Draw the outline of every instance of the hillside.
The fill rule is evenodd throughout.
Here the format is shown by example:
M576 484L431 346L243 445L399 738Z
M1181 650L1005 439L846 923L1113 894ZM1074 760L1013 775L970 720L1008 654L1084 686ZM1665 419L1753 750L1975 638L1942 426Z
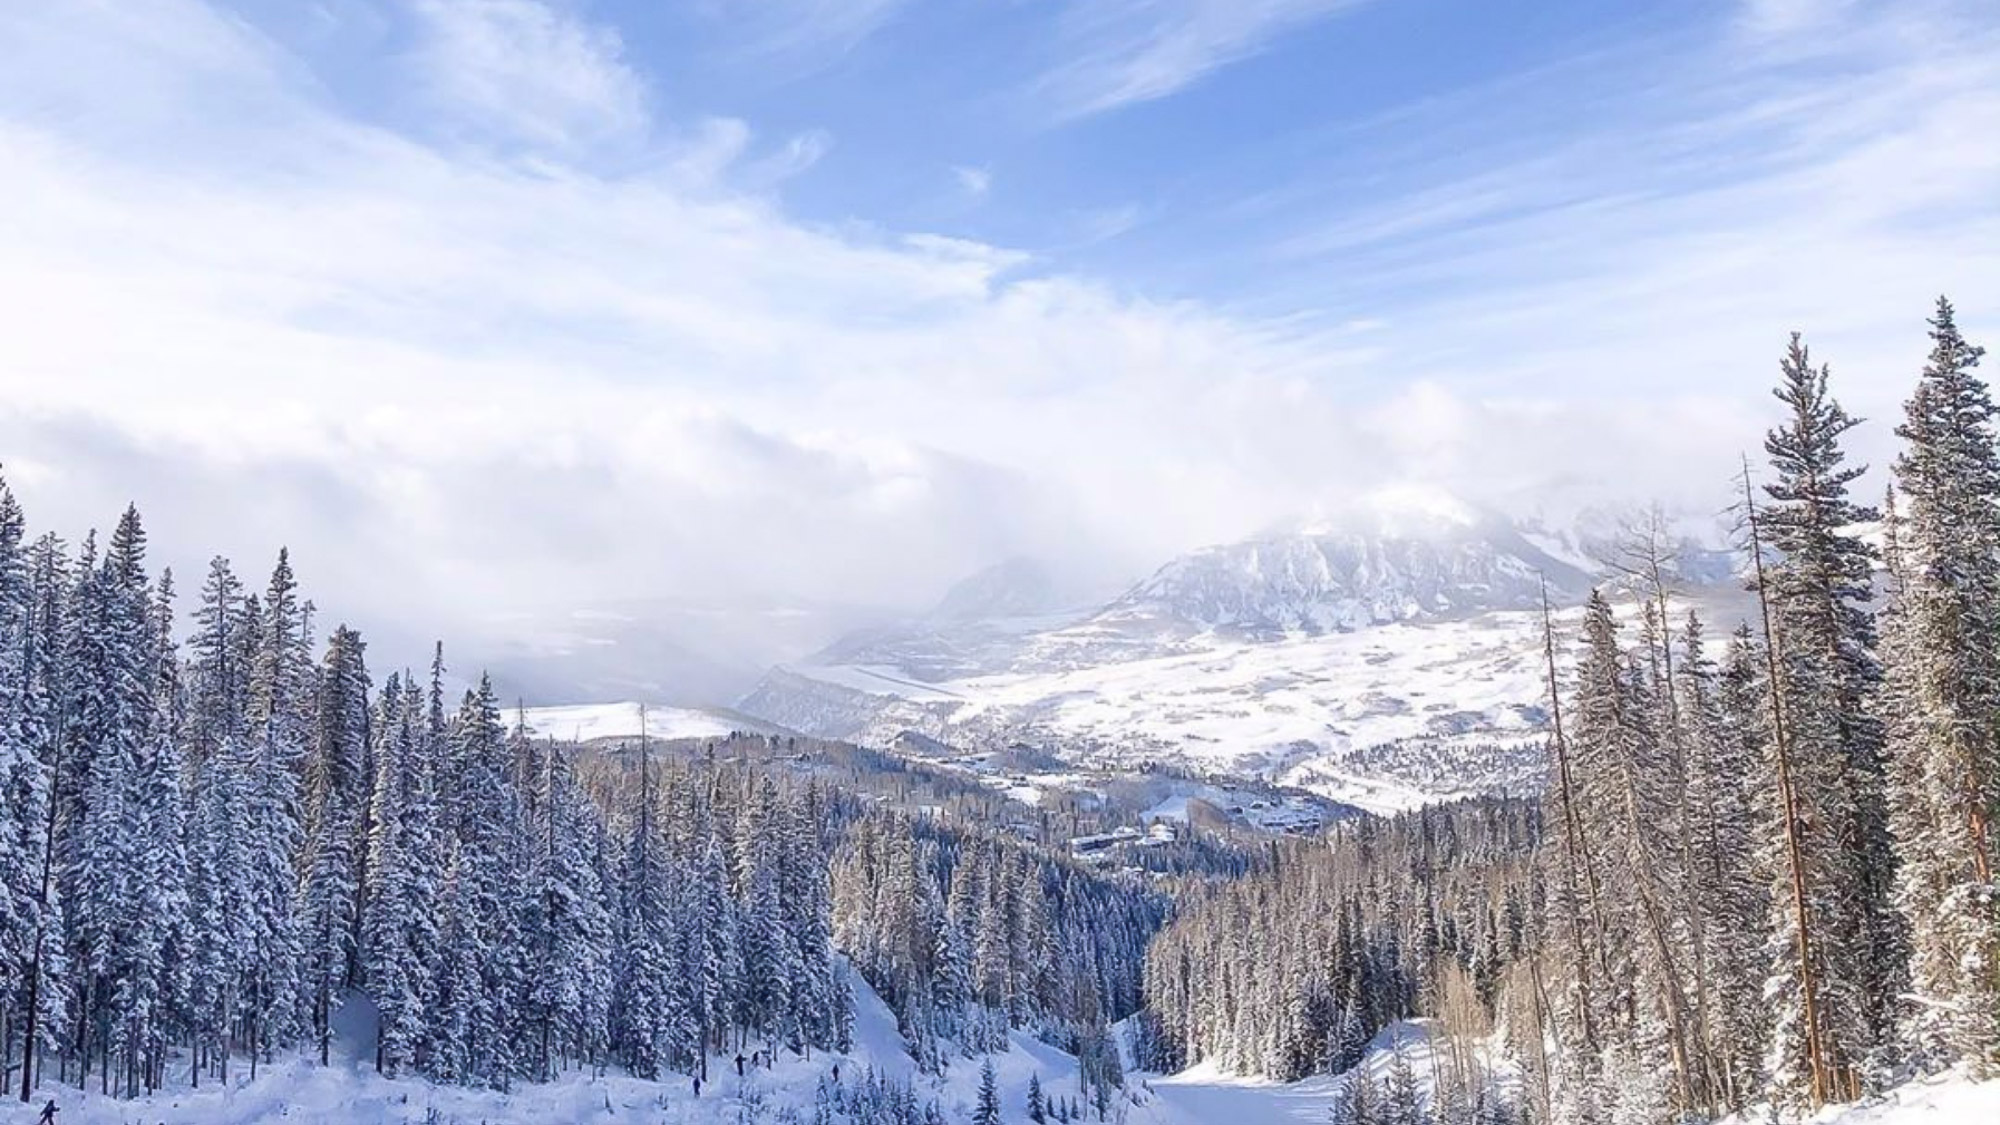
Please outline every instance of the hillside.
M741 711L800 732L888 747L907 732L971 748L1030 742L1081 766L1116 769L1163 761L1201 772L1265 779L1382 812L1475 793L1524 792L1540 785L1547 686L1540 611L1544 592L1557 608L1557 632L1574 628L1574 608L1594 583L1615 581L1619 540L1604 514L1556 533L1430 493L1362 496L1349 511L1174 559L1114 599L1089 610L1058 610L1038 572L1020 563L977 575L922 618L851 635L810 658L774 669L737 705ZM1694 527L1673 530L1671 565L1692 576L1690 597L1726 621L1741 610L1727 561ZM1003 615L979 616L970 606L1005 606Z

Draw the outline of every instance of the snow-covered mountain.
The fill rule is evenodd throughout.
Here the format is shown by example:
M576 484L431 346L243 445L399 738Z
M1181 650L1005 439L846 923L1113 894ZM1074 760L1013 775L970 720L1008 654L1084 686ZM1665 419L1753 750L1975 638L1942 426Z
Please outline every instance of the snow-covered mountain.
M1081 765L1131 767L1156 760L1301 786L1362 807L1391 809L1464 793L1522 789L1539 783L1545 678L1540 609L1545 585L1561 630L1591 585L1613 579L1624 540L1620 522L1601 510L1574 527L1517 521L1433 493L1372 495L1337 512L1171 560L1146 579L1094 608L1066 609L1041 568L1017 560L973 577L917 619L851 634L808 660L774 669L737 705L742 712L806 733L887 747L906 731L974 749L1028 740ZM1710 582L1729 577L1728 555L1696 534L1675 529L1669 542L1678 566L1706 601Z
M1172 561L1109 606L1098 617L1103 622L1152 621L1264 639L1279 639L1288 634L1346 631L1389 623L1494 610L1523 610L1539 605L1544 582L1560 600L1587 588L1591 577L1577 566L1540 550L1505 519L1467 509L1413 524L1357 523L1317 524L1244 542L1208 548Z

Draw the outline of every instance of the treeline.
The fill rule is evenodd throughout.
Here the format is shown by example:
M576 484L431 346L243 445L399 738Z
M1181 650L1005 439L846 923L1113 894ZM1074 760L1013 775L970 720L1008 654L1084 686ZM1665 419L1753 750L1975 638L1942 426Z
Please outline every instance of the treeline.
M1538 904L1535 859L1541 816L1536 802L1519 799L1482 799L1345 824L1324 841L1286 844L1269 868L1188 905L1147 951L1147 1011L1139 1043L1142 1065L1164 1072L1212 1058L1229 1070L1287 1080L1346 1070L1360 1060L1372 1039L1393 1021L1421 1013L1463 1009L1468 1016L1491 1011L1507 972L1533 951ZM1459 1084L1468 1101L1499 1096L1490 1072L1470 1063ZM1467 1036L1480 1033L1468 1018Z
M709 1051L750 1041L802 1051L846 1043L852 1003L830 946L829 830L822 792L708 764L663 771L642 760L628 782L585 793L566 750L512 734L486 681L448 706L441 650L423 679L402 671L373 686L361 636L339 626L316 656L313 616L283 552L262 594L248 593L225 559L210 564L184 643L178 642L172 574L149 575L141 517L129 509L102 548L93 533L74 553L52 534L30 542L16 498L0 484L0 1043L24 1099L50 1061L62 1079L128 1095L162 1086L171 1063L196 1085L299 1047L330 1053L335 1009L352 994L379 1011L378 1066L456 1082L503 1085L581 1063L617 1063L640 1075L701 1068Z
M1962 339L1948 301L1930 318L1931 353L1905 409L1889 498L1878 512L1850 495L1864 469L1845 463L1842 437L1857 424L1830 394L1829 373L1794 335L1775 393L1784 414L1764 442L1771 472L1760 490L1743 478L1744 533L1759 611L1713 663L1699 620L1667 626L1672 578L1647 540L1638 552L1638 642L1631 646L1602 596L1587 605L1578 660L1556 732L1547 852L1551 903L1542 932L1551 1048L1535 1068L1545 1114L1559 1122L1714 1116L1769 1097L1796 1110L1856 1099L1902 1076L1960 1061L1985 1074L2000 1066L2000 901L1992 820L2000 805L2000 463L1990 391L1974 374L1982 352Z
M1008 1029L1023 1028L1080 1057L1086 1087L1110 1090L1123 1080L1109 1025L1139 1009L1144 950L1167 916L1169 901L1135 881L1104 876L1006 835L885 810L863 818L848 831L833 861L835 940L892 1008L918 1062L935 1068L948 1048L967 1052L1005 1049Z

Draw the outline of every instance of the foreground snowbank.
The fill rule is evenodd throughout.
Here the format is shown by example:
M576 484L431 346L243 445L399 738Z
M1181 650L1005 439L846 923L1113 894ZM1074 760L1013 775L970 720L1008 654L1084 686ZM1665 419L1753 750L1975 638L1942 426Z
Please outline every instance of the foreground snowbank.
M435 1085L417 1078L387 1079L375 1073L363 1045L366 1019L353 1021L356 1031L332 1066L297 1057L261 1069L254 1083L241 1067L229 1087L175 1088L141 1099L120 1099L73 1087L45 1083L33 1106L0 1112L0 1121L32 1121L43 1100L53 1097L61 1109L59 1125L587 1125L714 1125L783 1121L790 1110L797 1120L811 1121L819 1084L839 1068L841 1081L854 1084L868 1071L913 1083L919 1102L936 1101L951 1122L969 1121L975 1104L982 1059L956 1059L943 1076L918 1075L890 1010L865 983L855 978L856 1018L853 1050L843 1054L815 1054L811 1059L780 1056L775 1064L736 1078L732 1059L712 1060L710 1081L697 1097L691 1078L653 1082L615 1073L572 1072L549 1083L526 1084L507 1092ZM1027 1086L1034 1075L1052 1095L1078 1096L1074 1057L1017 1033L1006 1051L992 1056L1006 1122L1024 1121Z
M1829 1107L1809 1120L1811 1125L1993 1125L2000 1122L2000 1080L1976 1082L1956 1072L1907 1082L1875 1098L1855 1104ZM1762 1125L1771 1119L1768 1111L1755 1110L1725 1120L1717 1125Z

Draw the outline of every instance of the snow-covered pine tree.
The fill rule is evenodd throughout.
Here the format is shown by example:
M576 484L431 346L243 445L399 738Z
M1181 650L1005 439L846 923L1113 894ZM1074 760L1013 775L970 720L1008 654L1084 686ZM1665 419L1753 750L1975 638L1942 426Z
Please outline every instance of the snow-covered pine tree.
M1719 1107L1739 1109L1761 1089L1761 1056L1766 1038L1766 1013L1762 995L1770 921L1770 875L1757 867L1757 843L1765 829L1758 812L1769 785L1764 779L1763 710L1754 644L1746 624L1732 636L1720 670L1709 657L1702 622L1691 610L1681 634L1681 658L1676 670L1685 737L1691 860L1685 873L1690 898L1701 902L1701 927L1690 936L1701 967L1698 1021Z
M418 838L419 822L429 797L422 755L422 694L399 674L392 674L382 688L372 729L375 744L370 800L371 815L360 931L360 952L364 987L377 1006L378 1022L375 1064L379 1072L394 1076L417 1060L429 1015L426 1001L432 967L424 951L437 948L434 915L436 884L424 881L422 853L430 841Z
M249 706L250 663L253 658L256 623L248 613L243 588L226 558L212 558L194 614L195 628L188 642L192 660L188 672L191 699L186 754L191 769L198 770L225 741L241 742L246 731Z
M687 1044L700 1040L692 1014L672 984L680 972L676 954L675 903L653 780L650 747L641 730L637 792L633 800L620 877L622 894L614 978L612 1042L626 1068L643 1077L656 1077L672 1066Z
M21 1096L29 1097L42 1050L55 1046L67 995L63 944L64 920L53 882L54 783L61 766L61 709L67 682L62 670L62 609L67 584L64 551L53 535L27 545L25 516L5 480L0 480L0 681L0 832L0 918L0 956L11 969L1 996L20 1019Z
M1890 819L1899 857L1894 899L1909 930L1911 980L1916 1002L1905 1012L1905 1032L1922 1063L1964 1060L1985 1072L2000 1068L2000 850L1992 824L2000 809L2000 586L2000 452L1996 452L1995 407L1986 384L1974 372L1984 351L1962 338L1950 302L1941 297L1930 321L1931 354L1897 432L1907 444L1895 464L1901 510L1890 519L1894 604L1884 627L1888 682L1884 696L1891 784Z
M172 920L152 912L177 890L145 885L162 852L174 852L180 842L150 840L143 829L158 809L158 741L170 737L159 709L159 638L153 592L145 573L146 536L136 508L127 507L98 566L86 564L77 584L72 638L78 689L72 721L72 753L81 765L69 798L67 853L71 956L85 972L73 1023L86 1074L94 1056L102 1088L134 1092L150 1078L148 1045L157 1036L167 989L166 928Z
M1875 514L1848 497L1849 486L1865 469L1846 465L1840 438L1857 423L1829 394L1827 367L1815 367L1802 340L1794 333L1774 393L1789 414L1765 439L1773 471L1758 531L1777 557L1765 570L1762 593L1773 615L1778 693L1785 722L1782 741L1789 760L1791 807L1777 810L1792 829L1773 834L1774 924L1781 948L1800 949L1800 918L1808 930L1807 958L1780 958L1767 992L1776 1002L1776 1081L1792 1096L1812 1106L1858 1096L1893 1032L1894 998L1901 993L1902 937L1890 900L1894 863L1888 833L1881 722L1867 705L1880 680L1873 625L1865 607L1871 595L1872 550L1853 530ZM1814 1028L1805 1026L1804 973L1815 978Z
M1676 926L1682 918L1678 817L1684 784L1673 755L1664 751L1654 721L1657 711L1643 664L1626 660L1609 603L1598 591L1586 603L1569 740L1575 763L1585 846L1595 851L1613 960L1611 986L1632 991L1604 1017L1616 1021L1619 1039L1647 1065L1672 1074L1680 1106L1692 1112L1704 1108L1705 1075L1693 1045L1686 956Z
M1375 1119L1383 1125L1425 1125L1425 1100L1421 1084L1407 1054L1399 1045L1392 1053L1379 1111Z
M786 999L799 974L797 944L786 930L785 904L783 899L785 846L778 795L773 781L768 776L758 780L754 798L745 803L738 826L744 903L741 934L744 962L742 1024L749 1030L773 1040L780 1035L789 1012Z
M244 947L241 958L242 976L236 988L243 1040L250 1054L252 1074L277 1044L294 1041L304 1022L300 934L293 908L297 889L296 859L301 841L299 777L309 745L315 673L311 655L311 605L301 600L287 551L281 549L264 599L258 605L259 625L250 681L242 797Z
M32 955L40 910L40 867L36 836L46 795L46 773L29 740L26 662L30 643L33 600L28 568L25 520L21 508L4 478L0 478L0 957L11 971L0 980L13 981L13 968L26 966Z
M520 849L525 841L519 796L510 783L506 738L490 679L483 676L476 690L467 692L452 725L450 761L460 770L453 781L459 819L450 838L449 863L443 890L443 976L434 1063L441 1073L460 1081L503 1087L522 1071L526 1029L514 1023L514 1014L524 1007L528 956L521 923L530 906L519 876Z
M538 1026L537 1073L547 1080L565 1059L592 1059L600 1056L609 1002L607 983L612 926L604 909L605 895L595 863L597 820L575 783L566 754L551 743L538 755L543 772L539 798L538 912L534 917L531 1004Z
M1001 1125L1001 1115L995 1070L989 1057L982 1061L979 1085L971 1125Z
M322 1064L329 1061L333 1012L341 992L354 978L359 903L362 827L369 735L369 684L365 664L365 645L359 634L342 625L333 631L318 680L312 744L305 764L304 833L296 914L304 959L301 968L313 1030Z

